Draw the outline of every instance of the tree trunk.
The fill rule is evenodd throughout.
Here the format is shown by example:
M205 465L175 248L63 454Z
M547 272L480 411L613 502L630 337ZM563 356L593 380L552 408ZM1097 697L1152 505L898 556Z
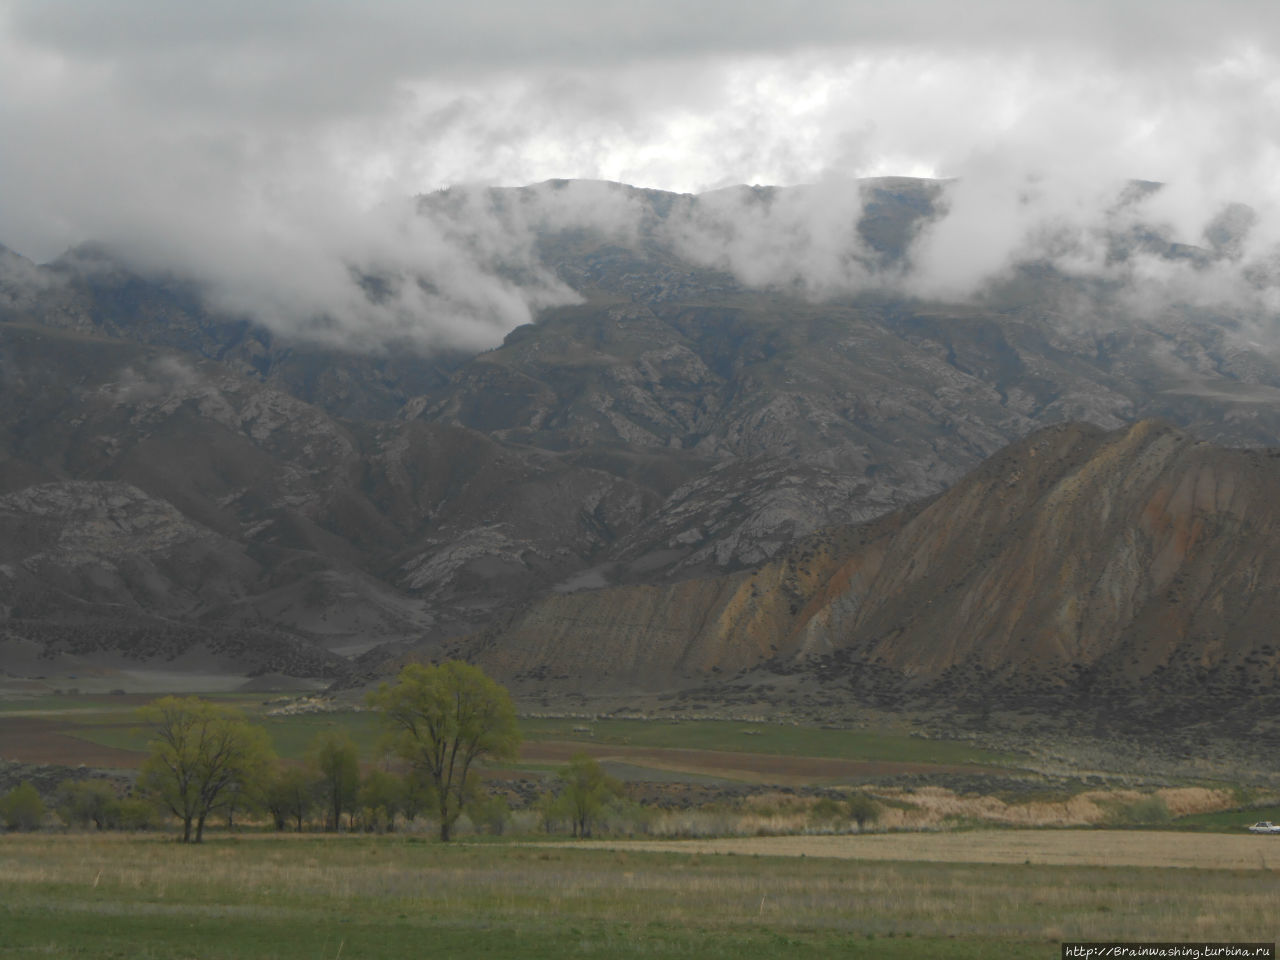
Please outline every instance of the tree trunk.
M195 843L202 843L203 831L205 823L205 815L201 814L197 821Z
M192 818L188 816L183 819L184 830L183 835L183 843L191 843L191 836Z
M449 804L447 788L441 790L439 803L440 825L440 838L442 842L447 842L450 840L451 828L451 820L449 816Z

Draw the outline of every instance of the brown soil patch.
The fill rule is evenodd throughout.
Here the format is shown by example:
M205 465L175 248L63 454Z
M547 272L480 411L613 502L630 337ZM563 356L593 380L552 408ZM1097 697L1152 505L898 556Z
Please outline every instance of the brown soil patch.
M139 767L146 755L143 753L99 745L70 735L67 731L74 728L67 721L25 716L0 716L0 758L31 763L45 763L71 766L84 765L89 767L113 769Z
M992 768L972 765L882 761L862 761L677 748L660 748L607 744L554 741L525 742L521 749L521 760L531 763L567 763L574 754L584 752L598 761L612 760L647 768L750 782L793 786L855 778L884 777L902 774L953 774L992 773Z
M662 852L832 858L866 860L1032 864L1269 870L1280 867L1280 837L1182 833L1174 831L1058 830L997 830L956 833L913 833L852 836L762 837L684 841L584 841L574 847Z

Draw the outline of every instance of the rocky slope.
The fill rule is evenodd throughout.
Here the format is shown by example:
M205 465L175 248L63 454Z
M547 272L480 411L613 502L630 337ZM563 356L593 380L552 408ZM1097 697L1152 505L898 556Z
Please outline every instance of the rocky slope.
M831 530L789 547L784 556L751 572L657 587L623 587L549 598L476 642L484 662L511 679L587 689L669 687L719 675L718 697L732 700L772 674L810 673L858 700L880 703L989 701L1011 707L1065 703L1149 722L1183 724L1244 709L1264 718L1280 692L1280 648L1272 628L1280 615L1280 453L1218 448L1165 424L1148 420L1110 433L1078 423L1046 428L1011 446L934 500L863 526Z
M104 248L85 247L42 267L0 248L0 564L0 626L13 641L87 631L95 618L182 630L256 630L302 648L350 653L381 643L438 651L443 643L522 614L530 628L510 627L508 650L488 649L509 674L573 675L574 657L550 623L590 622L635 655L626 682L654 686L799 654L853 656L837 637L839 603L823 610L832 627L794 632L825 572L850 544L837 531L938 494L999 450L1046 424L1078 419L1109 429L1154 415L1223 445L1269 444L1280 432L1280 362L1259 332L1267 318L1175 300L1138 311L1117 287L1027 260L964 302L939 302L878 281L858 291L816 284L808 270L824 251L753 234L775 259L771 272L741 260L742 243L707 252L706 237L733 234L724 209L760 214L815 206L807 192L748 187L697 198L593 184L594 205L624 204L630 227L565 221L554 204L578 200L570 183L466 197L447 192L421 200L422 216L451 216L477 202L493 222L531 231L537 263L505 266L512 285L531 269L578 293L581 303L546 309L494 349L472 354L386 343L376 351L281 335L256 318L216 312L193 280L141 274ZM837 224L856 252L827 267L889 278L906 269L921 233L945 211L945 184L892 178L861 184L855 222ZM1210 268L1233 257L1229 235L1193 248L1134 231L1112 237L1109 256ZM674 617L663 653L646 654L645 631L664 616ZM597 590L625 586L607 625L596 618ZM422 277L367 274L370 298ZM693 642L714 625L727 636L751 635L746 645ZM879 630L920 611L885 606ZM712 594L683 581L725 573ZM781 570L799 542L812 556ZM902 666L880 651L868 661L896 671ZM867 552L849 581L872 575ZM752 594L786 600L761 607Z

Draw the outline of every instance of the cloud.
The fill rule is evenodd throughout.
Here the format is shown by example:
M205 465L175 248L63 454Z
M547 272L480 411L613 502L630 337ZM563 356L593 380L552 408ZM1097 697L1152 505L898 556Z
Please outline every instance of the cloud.
M1276 244L1280 134L1267 121L1280 107L1280 24L1270 4L1061 0L1042 4L908 0L891 6L829 2L619 2L486 0L473 4L304 2L176 4L162 0L0 0L1 243L43 261L84 240L104 241L142 269L177 271L201 279L214 305L254 313L276 328L370 348L396 340L486 346L542 308L575 296L538 263L532 234L553 221L634 232L636 213L620 193L560 192L519 211L492 211L474 189L456 211L417 216L410 198L459 184L524 184L556 178L599 178L690 193L741 184L818 184L757 206L741 190L708 197L669 236L683 253L755 283L789 286L815 297L885 281L848 225L860 202L851 179L891 174L954 178L947 220L922 233L912 251L912 288L939 296L968 296L1034 252L1079 273L1107 271L1105 235L1116 185L1141 177L1170 184L1145 209L1174 237L1193 244L1229 201L1246 201L1260 211L1236 266L1201 270L1199 289L1228 286ZM1156 259L1134 274L1158 276L1169 266Z
M785 189L736 187L704 194L694 203L680 206L664 223L663 236L677 253L697 263L725 270L748 286L782 288L816 300L857 291L876 285L873 275L875 255L864 242L857 228L863 214L863 192L856 181L837 180L815 185Z

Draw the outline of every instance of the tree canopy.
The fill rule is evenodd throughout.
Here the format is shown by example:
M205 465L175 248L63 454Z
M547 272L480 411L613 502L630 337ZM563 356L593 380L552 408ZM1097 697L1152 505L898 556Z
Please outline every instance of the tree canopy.
M622 788L620 782L606 774L599 763L584 752L579 752L572 757L569 763L558 775L563 785L552 810L567 818L571 823L574 835L580 838L590 836L592 823L598 819L608 803L622 794Z
M344 812L350 813L354 811L360 784L358 749L348 733L341 729L323 731L313 740L308 755L308 762L317 774L316 781L319 792L326 806L330 829L341 830L341 817Z
M370 705L381 712L386 724L395 735L395 750L429 781L440 825L441 840L448 841L454 824L471 799L473 763L481 758L500 760L515 758L520 741L514 706L507 690L476 667L457 660L434 666L410 664L402 670L393 684L383 684L368 697Z
M273 819L278 830L283 830L291 820L296 826L296 832L302 832L304 822L316 803L317 786L315 778L309 771L302 768L277 764L273 774L269 779L265 793L265 804Z
M153 728L154 736L149 745L150 754L142 767L138 786L183 822L183 842L191 842L193 822L195 827L194 842L202 842L205 822L210 813L230 802L237 792L256 788L264 782L274 757L265 731L251 725L241 711L191 697L183 698L168 696L139 709L139 718Z

